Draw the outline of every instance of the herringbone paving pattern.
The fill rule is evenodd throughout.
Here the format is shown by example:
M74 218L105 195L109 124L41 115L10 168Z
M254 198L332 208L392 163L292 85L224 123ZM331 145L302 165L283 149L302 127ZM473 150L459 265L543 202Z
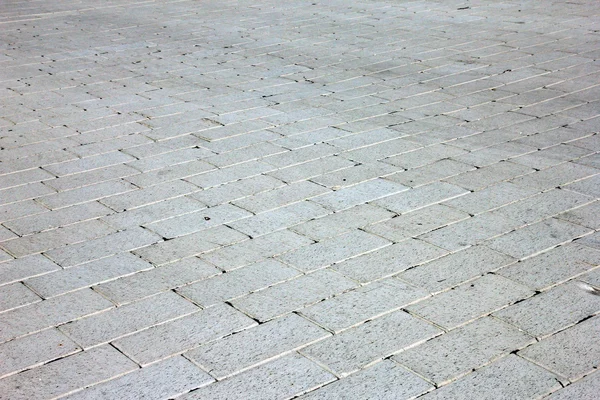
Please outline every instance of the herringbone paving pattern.
M577 279L600 286L600 6L596 1L390 0L303 0L29 1L6 0L0 8L0 399L261 399L596 399L600 390L600 298L579 289Z

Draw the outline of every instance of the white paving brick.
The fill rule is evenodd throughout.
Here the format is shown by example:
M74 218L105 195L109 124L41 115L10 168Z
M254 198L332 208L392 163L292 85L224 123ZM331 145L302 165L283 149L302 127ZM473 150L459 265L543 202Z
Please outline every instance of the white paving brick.
M14 259L0 263L0 284L5 284L20 281L24 279L49 273L60 269L60 267L47 258L41 255L34 255L25 257Z
M303 181L268 191L267 191L232 202L237 206L255 213L263 212L308 199L331 191L314 183L307 181Z
M365 323L300 351L301 353L325 366L337 375L342 377L356 371L384 358L421 343L435 336L441 332L438 328L414 317L403 311L398 311Z
M0 286L0 313L19 307L40 301L42 299L36 294L20 282L16 282L11 284Z
M407 187L384 179L376 179L374 180L361 183L354 186L346 187L334 192L324 194L311 200L318 204L334 211L340 211L358 205L386 197L407 190Z
M374 204L397 213L404 213L420 209L430 205L461 196L468 193L468 191L457 186L442 182L437 182L406 191L374 202Z
M159 325L113 342L115 347L143 366L156 361L191 349L255 326L256 322L228 305L221 304L179 319Z
M222 340L204 345L185 353L187 357L208 371L219 380L241 372L266 361L286 354L321 340L332 334L295 314L287 316L268 322L227 337Z
M132 209L171 198L188 194L198 190L196 186L183 181L173 181L147 188L141 189L118 195L105 198L100 200L103 204L119 212Z
M298 310L334 295L356 287L356 283L328 269L324 269L297 278L245 296L231 302L234 306L248 314L257 318L262 322L293 311Z
M152 297L98 314L81 319L60 327L62 331L86 349L92 347L109 342L113 340L151 326L190 314L198 310L196 306L172 292L166 292Z

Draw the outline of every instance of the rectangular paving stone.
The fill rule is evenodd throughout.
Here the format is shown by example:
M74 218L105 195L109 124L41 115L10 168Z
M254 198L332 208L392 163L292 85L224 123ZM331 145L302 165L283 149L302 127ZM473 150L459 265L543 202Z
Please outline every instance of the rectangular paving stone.
M51 250L45 253L49 257L64 268L73 266L105 257L121 252L133 250L142 247L158 242L161 239L156 235L144 229L136 227L131 229L117 232L109 235L66 247Z
M135 250L134 253L151 262L156 265L161 265L181 259L198 255L205 252L248 239L249 238L245 235L225 226L219 226L170 240L161 242Z
M199 174L186 178L186 181L190 182L204 189L255 176L271 171L277 168L261 161L249 161L247 162Z
M173 217L201 210L205 208L205 204L186 196L169 199L137 208L118 213L114 213L100 219L109 225L119 229L125 229L148 224L152 222L164 220Z
M449 159L445 159L434 163L406 171L399 172L388 177L392 181L400 183L410 187L417 187L451 177L468 171L475 170L474 166L453 160Z
M417 149L414 151L392 157L386 158L384 162L407 169L415 168L433 163L434 162L467 153L466 151L450 145L442 144L434 144L434 145Z
M556 287L494 313L495 316L523 330L538 338L545 337L576 323L585 318L595 314L600 310L600 306L597 299L579 288L576 284L568 283Z
M230 271L262 260L268 257L272 257L286 252L312 243L312 240L307 237L297 234L289 230L282 230L256 238L237 243L203 254L201 258L207 261L225 271Z
M149 188L145 188L101 199L101 203L119 212L132 209L176 197L188 194L193 192L199 190L196 186L184 181L177 180L153 186Z
M127 193L136 190L135 186L122 180L113 180L111 181L103 182L92 185L82 187L37 198L36 200L40 202L52 210L92 201L115 195Z
M38 302L43 299L20 282L16 282L11 284L0 286L0 313L16 308Z
M378 207L373 206L369 204L364 204L339 212L322 217L293 227L292 230L315 240L320 240L339 235L358 228L362 228L369 224L392 218L395 214Z
M485 317L456 329L416 347L395 355L392 359L397 362L440 386L449 383L454 380L484 366L513 351L524 347L535 342L534 338L505 323L491 317Z
M595 369L597 364L598 344L596 335L600 326L600 317L596 316L558 333L539 342L519 352L519 355L536 363L572 381L574 381L590 373Z
M484 246L474 246L454 253L408 270L399 275L401 279L434 293L450 288L489 272L497 270L503 266L515 262L514 258L494 251Z
M566 190L552 189L551 190L511 204L507 205L496 210L492 213L501 215L507 218L527 224L535 222L555 215L566 210L576 208L594 201L594 197L590 197Z
M471 190L481 189L494 184L534 172L534 170L528 167L506 161L471 171L444 180L450 183Z
M416 239L409 239L404 241L338 264L334 265L333 269L349 277L362 283L366 283L397 274L415 265L421 264L440 257L447 253L446 251Z
M2 326L0 326L0 342L10 340L24 335L51 327L63 324L91 314L111 309L115 306L96 292L86 289L59 297L35 303L0 314L0 321L2 321Z
M292 314L246 330L218 341L201 346L186 353L185 356L208 371L219 380L241 372L261 363L281 356L321 340L332 334L296 314ZM252 346L247 345L252 342Z
M23 185L29 183L38 182L46 180L51 180L56 177L52 174L39 168L11 173L10 174L0 175L0 190Z
M0 345L0 356L3 361L0 365L0 378L8 376L18 372L77 352L81 350L74 342L56 329L49 329L44 331L15 340Z
M446 201L442 204L473 214L479 214L505 205L513 202L527 198L537 193L537 190L531 188L518 186L508 182L501 182L496 184L451 200Z
M129 177L141 173L135 169L123 164L116 165L89 171L85 171L75 174L64 176L56 179L45 181L44 183L60 192L70 190L103 182L115 180L121 178Z
M320 269L333 264L388 246L392 243L387 240L371 234L358 230L354 230L332 238L325 239L319 242L293 250L283 255L277 257L277 259L296 268L305 273Z
M150 366L133 372L112 380L85 389L64 398L69 400L86 399L105 399L126 398L135 393L138 398L157 399L172 398L209 384L214 381L212 377L181 356L177 356Z
M460 187L443 182L437 182L403 192L374 202L375 205L379 206L391 211L402 214L422 208L469 193L468 191Z
M547 397L550 400L566 400L578 398L580 399L593 398L600 390L600 380L597 372L593 373L563 389L560 389Z
M167 239L183 236L207 229L216 226L230 223L252 215L253 214L237 206L229 204L224 204L218 206L207 208L200 211L182 215L145 225L148 229Z
M459 286L453 290L441 293L414 305L407 307L410 312L414 313L447 329L452 329L498 310L515 302L531 296L534 292L523 286L500 276L489 274Z
M0 263L0 284L2 285L23 280L30 277L33 277L49 273L60 269L60 267L47 258L41 255L33 255L16 259L11 259Z
M301 314L336 334L348 328L397 310L407 305L422 300L430 295L424 290L404 283L394 278L391 278L354 289L323 301L299 311Z
M113 211L97 202L91 202L82 204L18 219L8 222L3 225L20 235L26 235L83 221L89 219L93 219L107 215L113 212Z
M147 172L174 165L181 164L186 162L204 158L213 154L211 151L203 148L197 148L190 148L175 150L175 151L131 161L126 164L142 172Z
M256 194L279 188L286 185L282 181L266 175L259 175L249 178L236 181L216 187L194 193L189 196L209 206L215 206L221 204L246 198Z
M340 211L358 205L386 197L407 190L407 187L384 179L377 179L368 181L352 186L340 189L340 190L322 195L310 200L316 203L334 211Z
M141 271L154 268L151 264L129 253L123 253L111 257L91 262L83 265L61 270L39 277L30 278L24 282L43 297L48 298L97 284Z
M134 333L139 330L195 312L198 308L173 292L166 292L146 299L81 319L60 327L61 331L77 342L84 348L89 348L112 341L126 335Z
M521 258L534 255L542 251L584 235L591 231L587 228L554 218L551 218L532 225L516 230L485 242L486 246L509 255L516 258Z
M311 181L335 190L346 187L388 176L396 173L398 169L383 163L377 162L372 162L368 163L361 163L350 166L350 167L338 170L312 178Z
M84 387L98 383L116 376L131 372L139 368L136 364L110 345L106 345L84 352L80 352L53 362L0 380L0 392L10 395L11 399L20 400L54 398L71 393Z
M298 398L302 400L329 399L336 398L341 399L350 395L358 398L388 400L414 398L432 389L432 385L416 375L408 371L389 360L385 360L373 366L311 392Z
M356 283L329 269L324 269L270 287L264 290L252 293L230 302L237 308L261 321L266 321L274 318L305 307L332 296L358 286Z
M306 181L296 183L247 197L233 202L234 205L250 211L255 214L284 206L320 195L331 191L330 190L314 183Z
M304 355L316 361L338 376L342 377L398 352L420 344L442 332L437 328L402 311L398 311L367 322L299 351Z
M521 187L534 188L541 191L564 185L598 174L598 169L593 168L571 162L567 162L556 166L538 171L525 176L515 178L509 181Z
M257 367L231 378L206 386L181 397L182 400L219 400L244 393L245 398L249 400L274 400L284 398L291 398L326 384L335 380L335 376L321 368L301 355L294 353Z
M458 221L469 218L469 214L454 209L440 204L435 204L430 206L377 223L368 226L364 228L365 231L376 234L390 240L397 242L404 240L410 237L415 237L428 232Z
M87 171L112 165L121 164L130 161L135 160L135 158L129 155L119 151L114 151L116 152L107 153L66 162L45 166L44 169L57 176L63 176L80 172Z
M302 163L332 155L339 152L337 148L328 144L322 143L309 146L294 150L290 152L272 155L264 158L263 161L278 168L284 168L293 165Z
M270 176L274 177L287 183L291 183L311 179L313 182L317 179L313 179L332 172L352 167L356 164L339 156L328 156L326 157L287 167L266 173Z
M99 292L118 305L127 303L162 292L172 289L219 274L221 271L214 267L197 258L191 257L177 262L154 268L145 268L145 270L104 283L95 286L94 290Z
M113 233L114 229L103 223L97 220L89 220L56 229L1 242L0 247L1 247L16 257L21 257L50 250L59 248L63 246L76 244Z
M497 399L526 399L540 398L562 387L556 376L544 369L517 356L509 355L501 360L471 374L448 385L429 393L422 397L425 400L455 398L459 397L466 400L484 399L488 400Z
M565 220L572 223L595 229L600 229L600 202L597 201L581 207L564 212L555 217L559 219Z
M600 264L600 250L595 249L581 245L577 241L560 246L519 262L502 268L495 273L499 274L536 290L543 290L589 271Z
M32 200L26 200L15 203L8 204L0 206L0 221L4 222L19 218L41 213L48 211L47 209L38 203Z
M178 293L198 304L207 307L217 304L222 301L227 301L247 294L291 279L300 275L300 272L275 260L268 259L260 262L230 271L228 273L219 275L181 288L177 290Z
M166 167L132 176L127 177L126 180L136 185L136 186L144 188L159 184L181 179L186 179L193 176L205 173L209 171L216 170L216 167L201 160L196 160L184 163Z
M156 361L194 348L255 326L256 322L228 305L221 304L167 323L159 325L115 341L113 345L134 360L144 366Z
M306 221L323 216L332 212L316 204L309 201L301 202L262 213L230 223L227 225L253 238L291 227Z

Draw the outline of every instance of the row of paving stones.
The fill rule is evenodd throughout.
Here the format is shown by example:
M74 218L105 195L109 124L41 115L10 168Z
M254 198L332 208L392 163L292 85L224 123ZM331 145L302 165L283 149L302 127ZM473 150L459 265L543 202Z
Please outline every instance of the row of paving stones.
M599 118L597 7L591 2L534 4L451 1L328 3L283 2L116 2L99 5L85 2L0 5L5 44L0 53L0 360L0 398L180 398L184 399L387 398L593 398L598 389L598 339L600 301L576 288L574 278L600 285Z

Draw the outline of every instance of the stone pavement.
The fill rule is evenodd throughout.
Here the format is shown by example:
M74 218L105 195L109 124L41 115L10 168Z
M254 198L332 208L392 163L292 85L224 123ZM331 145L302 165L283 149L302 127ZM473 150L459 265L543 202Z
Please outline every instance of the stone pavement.
M205 0L5 1L0 4L0 399L424 399L596 399L600 390L600 298L580 290L577 280L600 286L600 6L597 1L339 0Z

